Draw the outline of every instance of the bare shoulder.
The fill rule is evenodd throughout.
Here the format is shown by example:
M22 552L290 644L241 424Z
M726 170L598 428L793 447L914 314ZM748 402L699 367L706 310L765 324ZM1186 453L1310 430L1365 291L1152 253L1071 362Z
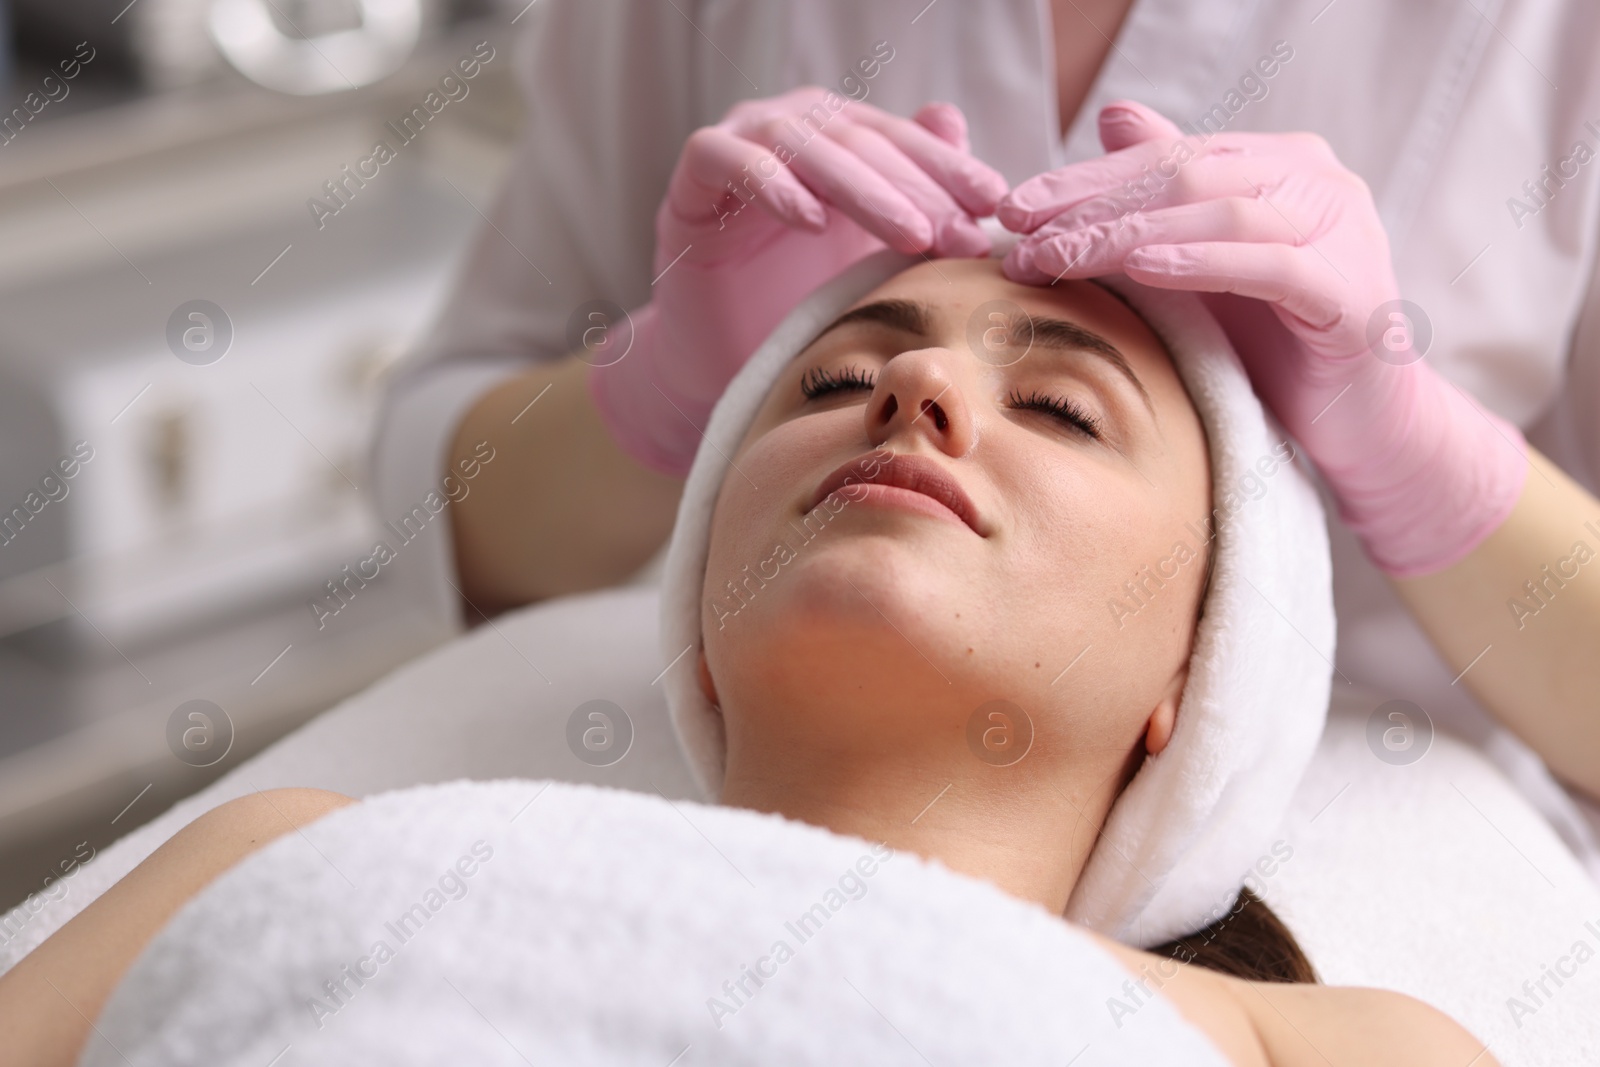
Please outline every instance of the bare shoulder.
M224 836L234 841L234 849L261 844L286 832L303 827L336 809L356 802L352 798L336 792L316 788L297 787L272 789L245 794L209 810L184 828L174 839L186 835L190 838Z
M1235 986L1249 985L1211 970L1126 946L1083 927L1076 927L1121 963L1131 976L1114 1000L1136 1006L1156 996L1167 1001L1187 1022L1204 1034L1234 1067L1269 1067L1272 1063L1252 1015Z
M25 1064L31 1067L68 1067L77 1060L94 1020L129 965L167 920L220 873L277 837L295 831L354 800L340 794L318 789L290 788L251 793L213 808L184 827L0 978L0 1018L16 1020L0 1043L0 1067Z
M1207 1036L1230 1062L1241 1067L1419 1067L1499 1067L1498 1061L1465 1028L1437 1009L1413 997L1382 989L1248 981L1125 946L1084 930L1129 971L1127 998L1158 996L1168 1001L1184 1018Z
M1251 1015L1270 1063L1282 1067L1336 1064L1420 1067L1436 1064L1452 1067L1500 1067L1482 1043L1448 1015L1418 999L1392 991L1370 988L1252 982L1228 979L1244 1010Z

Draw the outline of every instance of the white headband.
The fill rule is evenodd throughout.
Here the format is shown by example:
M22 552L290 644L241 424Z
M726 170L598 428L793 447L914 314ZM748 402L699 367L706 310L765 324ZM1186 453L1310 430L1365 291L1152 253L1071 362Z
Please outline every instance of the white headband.
M1173 734L1164 752L1147 758L1114 805L1066 908L1065 917L1125 943L1147 947L1194 932L1231 909L1247 870L1264 855L1320 737L1330 692L1335 630L1327 533L1321 501L1298 465L1283 461L1285 434L1273 432L1235 352L1215 319L1194 294L1149 288L1119 276L1098 281L1126 299L1165 343L1206 430L1213 476L1214 564ZM732 456L780 372L838 313L920 258L884 251L868 257L816 290L779 325L732 382L716 407L687 480L665 566L662 597L663 652L692 666L669 671L664 679L674 727L700 787L714 801L723 786L725 745L721 713L702 694L692 665L701 647L701 608L713 507ZM1010 235L992 228L1001 256Z

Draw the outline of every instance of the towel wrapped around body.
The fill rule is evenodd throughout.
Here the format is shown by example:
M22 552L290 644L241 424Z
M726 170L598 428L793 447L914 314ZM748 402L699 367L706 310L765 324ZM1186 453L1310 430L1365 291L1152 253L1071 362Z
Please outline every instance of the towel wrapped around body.
M380 794L275 841L229 870L185 906L142 953L108 1004L81 1062L85 1067L339 1064L631 1064L786 1063L1223 1064L1220 1054L1166 1003L1147 999L1134 1012L1107 1010L1132 976L1086 936L1036 906L913 854L772 815L590 785L509 779L419 787Z

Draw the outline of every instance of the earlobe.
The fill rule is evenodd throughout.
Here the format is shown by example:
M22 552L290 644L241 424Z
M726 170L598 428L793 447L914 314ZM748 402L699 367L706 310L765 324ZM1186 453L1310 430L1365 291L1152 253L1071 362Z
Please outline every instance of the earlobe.
M1176 709L1173 700L1164 698L1149 719L1145 736L1145 746L1148 754L1152 756L1157 755L1164 750L1170 740L1176 717Z
M1159 754L1169 744L1175 725L1178 708L1187 678L1187 664L1176 675L1172 685L1159 702L1148 720L1145 738L1145 746L1148 754L1152 756Z
M714 682L711 676L704 648L702 647L697 658L697 671L699 683L702 693L710 704L715 707L720 707Z

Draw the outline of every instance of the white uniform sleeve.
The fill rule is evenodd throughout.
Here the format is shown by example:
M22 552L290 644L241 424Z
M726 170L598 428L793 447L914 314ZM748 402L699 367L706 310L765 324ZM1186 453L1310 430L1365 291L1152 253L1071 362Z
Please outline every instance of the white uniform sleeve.
M527 11L528 26L512 57L528 116L506 178L470 247L445 307L420 345L395 370L383 400L369 457L370 483L380 521L395 521L441 486L451 439L462 416L485 391L534 362L555 360L566 352L567 320L582 303L601 297L631 308L648 300L656 212L681 145L693 127L692 74L700 41L689 19L669 4L640 4L624 0L545 0ZM463 622L447 522L432 522L428 535L408 544L395 561L394 578L409 605L441 628L441 637L461 631Z

